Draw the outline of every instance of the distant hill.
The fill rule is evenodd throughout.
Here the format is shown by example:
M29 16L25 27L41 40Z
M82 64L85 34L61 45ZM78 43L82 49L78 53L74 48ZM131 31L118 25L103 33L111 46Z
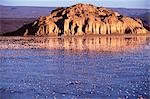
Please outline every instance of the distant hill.
M0 6L0 17L3 18L37 18L43 15L48 15L50 11L51 12L54 8L55 10L55 7L32 7L28 6L30 7L26 6Z
M53 7L31 7L23 6L25 7L19 6L4 6L0 5L0 34L7 32L15 31L17 29L21 27L25 24L27 24L35 20L37 19L35 18L37 18L44 15L49 15L50 11L51 11L55 8Z
M129 16L138 16L142 14L147 13L149 12L150 14L149 9L135 9L131 8L133 9L125 8L110 8L117 11L124 15Z

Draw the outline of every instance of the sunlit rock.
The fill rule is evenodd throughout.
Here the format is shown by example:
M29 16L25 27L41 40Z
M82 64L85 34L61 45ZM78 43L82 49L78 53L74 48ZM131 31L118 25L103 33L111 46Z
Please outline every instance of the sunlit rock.
M15 31L11 33L6 33L2 35L4 35L22 36L32 35L39 36L58 36L63 35L67 36L72 35L83 35L104 34L102 35L109 34L144 34L149 32L143 27L143 24L141 20L137 18L133 18L135 19L125 16L123 16L117 12L107 8L101 7L97 7L90 4L77 4L70 7L64 8L58 8L52 11L50 15L41 17L37 20L31 23L24 26L16 31Z

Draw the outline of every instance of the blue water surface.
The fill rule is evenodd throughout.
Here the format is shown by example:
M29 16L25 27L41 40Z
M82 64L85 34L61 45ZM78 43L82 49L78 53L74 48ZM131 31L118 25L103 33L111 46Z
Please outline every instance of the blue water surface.
M150 79L149 80L150 68L150 42L139 45L141 47L131 52L118 52L106 51L108 52L103 51L101 52L85 50L83 51L66 50L60 49L55 50L53 49L45 49L41 48L35 49L1 49L0 52L0 99L136 99L140 98L149 99L149 87L150 87L149 83Z

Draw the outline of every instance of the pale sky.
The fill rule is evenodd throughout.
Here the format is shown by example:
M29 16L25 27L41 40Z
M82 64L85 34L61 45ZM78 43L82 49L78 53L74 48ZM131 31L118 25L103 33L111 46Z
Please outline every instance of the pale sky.
M149 3L150 1L148 0L0 0L0 5L15 6L34 6L49 7L65 7L73 5L79 3L88 3L93 4L97 6L109 7L120 8L146 8L150 9L150 3Z

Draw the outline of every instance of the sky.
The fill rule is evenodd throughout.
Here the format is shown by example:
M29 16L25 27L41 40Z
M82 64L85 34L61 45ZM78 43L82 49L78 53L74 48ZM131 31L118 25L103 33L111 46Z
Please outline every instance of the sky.
M120 8L145 8L150 9L150 5L149 0L0 0L0 5L15 6L34 6L49 7L65 7L73 5L79 3L88 3L93 4L97 6L109 7Z

